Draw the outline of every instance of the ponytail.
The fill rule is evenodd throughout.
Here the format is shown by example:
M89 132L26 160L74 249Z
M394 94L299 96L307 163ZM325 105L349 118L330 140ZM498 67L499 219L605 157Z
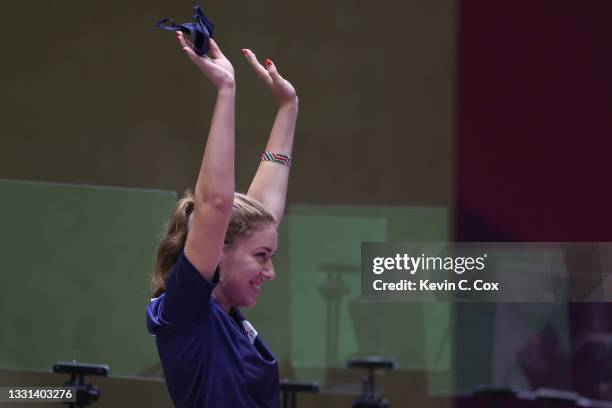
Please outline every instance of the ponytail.
M167 277L172 268L177 261L185 244L190 224L191 216L194 206L194 200L191 191L187 190L183 198L178 201L174 209L170 219L166 227L164 237L160 243L157 252L157 256L155 268L151 281L153 297L159 297L165 290Z

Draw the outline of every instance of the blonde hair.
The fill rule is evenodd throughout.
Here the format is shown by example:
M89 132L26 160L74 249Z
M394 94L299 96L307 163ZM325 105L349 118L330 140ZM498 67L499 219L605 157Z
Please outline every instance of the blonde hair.
M194 206L194 200L192 192L187 190L184 195L177 203L165 228L164 238L160 242L157 252L155 269L151 277L151 284L153 297L158 297L165 291L167 278L172 268L177 261L184 247L191 222ZM235 193L234 198L232 212L224 241L224 247L231 248L239 239L247 237L256 229L267 224L276 224L276 220L273 214L269 211L258 201L241 193Z

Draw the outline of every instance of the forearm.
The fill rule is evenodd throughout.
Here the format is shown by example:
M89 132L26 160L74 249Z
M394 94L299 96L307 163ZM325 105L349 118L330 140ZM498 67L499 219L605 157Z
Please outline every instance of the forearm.
M266 161L261 161L255 176L247 194L263 203L276 217L279 223L283 217L289 178L289 167L272 162ZM270 152L291 155L292 153L295 129L298 112L298 101L296 97L294 102L285 104L280 107L276 116L265 151Z
M296 97L295 102L289 103L279 107L266 147L265 151L287 154L291 154L292 153L295 130L298 112L298 101Z
M203 159L195 189L195 195L196 201L210 202L216 204L232 202L235 189L234 163L235 135L235 87L219 89L217 97Z

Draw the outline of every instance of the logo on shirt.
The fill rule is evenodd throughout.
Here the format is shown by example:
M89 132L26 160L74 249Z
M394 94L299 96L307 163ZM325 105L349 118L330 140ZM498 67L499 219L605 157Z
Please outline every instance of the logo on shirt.
M253 344L258 334L254 327L246 320L243 320L242 323L245 330L251 343L252 344Z

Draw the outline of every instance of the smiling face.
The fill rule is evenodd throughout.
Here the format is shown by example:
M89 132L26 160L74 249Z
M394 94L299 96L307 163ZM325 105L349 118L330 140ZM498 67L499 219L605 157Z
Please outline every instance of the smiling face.
M255 229L249 236L239 239L230 248L224 248L220 264L222 284L215 289L215 297L227 311L231 307L254 307L265 281L274 279L275 275L272 259L277 250L277 233L275 224L269 223Z

